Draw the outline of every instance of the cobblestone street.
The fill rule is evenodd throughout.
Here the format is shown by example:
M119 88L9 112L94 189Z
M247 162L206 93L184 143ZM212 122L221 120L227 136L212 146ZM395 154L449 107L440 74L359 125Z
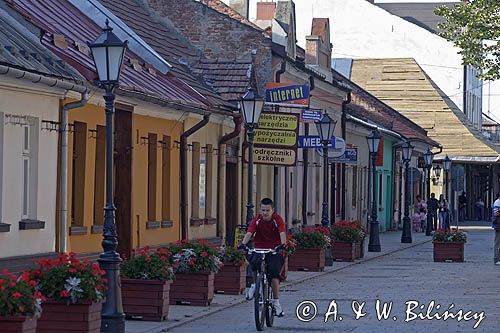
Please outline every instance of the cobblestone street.
M280 299L286 313L286 318L276 318L274 328L265 328L269 332L297 331L318 332L490 332L497 332L500 325L498 294L500 294L500 267L492 264L493 231L483 223L483 227L467 227L469 240L465 247L465 263L433 263L432 258L432 243L428 242L330 273L285 288ZM168 331L175 332L246 332L255 330L253 319L253 303L244 303ZM447 310L456 315L461 308L464 314L468 311L473 311L461 321L450 318L446 320L421 320L408 313L409 322L405 322L408 301L415 301L424 308L420 311L416 308L410 312L425 314L432 301L436 304L429 312L433 318ZM296 311L298 304L306 300L314 302L317 307L317 316L309 322L298 321ZM392 310L388 319L378 321L375 306L377 299L381 302L392 302ZM365 316L357 320L351 306L353 301L366 302L363 308ZM325 314L334 299L337 306L337 321L334 322L334 315L329 316L328 322L324 322ZM480 312L484 312L484 319L480 321ZM299 313L305 317L302 306ZM477 322L477 329L472 329Z

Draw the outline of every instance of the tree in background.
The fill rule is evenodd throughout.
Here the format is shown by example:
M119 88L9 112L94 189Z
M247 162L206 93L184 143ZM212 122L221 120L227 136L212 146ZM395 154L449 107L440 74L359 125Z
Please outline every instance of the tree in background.
M444 31L440 35L448 40L452 41L457 47L461 49L460 53L463 58L463 63L474 66L482 71L481 78L487 80L495 80L500 79L500 0L473 0L471 1L466 1L451 8L444 6L440 6L435 9L435 14L443 17L446 21L440 24L438 27Z

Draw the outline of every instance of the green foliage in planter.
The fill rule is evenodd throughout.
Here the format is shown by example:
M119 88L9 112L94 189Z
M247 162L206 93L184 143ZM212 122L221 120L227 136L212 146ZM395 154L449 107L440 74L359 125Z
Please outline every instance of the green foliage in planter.
M439 228L434 232L433 237L433 242L466 242L467 238L467 234L464 232L456 228L450 229L445 229Z
M355 242L363 240L365 238L366 234L364 229L359 222L355 221L339 221L334 224L330 229L333 242L334 241Z
M292 238L296 241L297 245L296 247L299 248L309 249L310 248L325 248L331 245L330 233L327 228L319 227L313 227L315 228L305 227L301 232L297 232L292 234Z
M0 278L0 316L38 316L41 309L41 303L46 300L41 293L37 291L35 291L36 281L31 279L29 272L25 271L18 277L8 273L7 269L4 269Z
M226 247L220 249L219 257L224 264L229 264L240 265L244 263L245 261L245 256L242 251L236 249L232 247Z
M132 258L125 260L122 264L120 273L122 277L132 279L155 280L173 280L175 277L171 263L172 259L171 256L171 252L165 249L152 250L147 246L145 247L136 249L133 253Z
M76 258L76 254L72 252L68 254L64 253L60 254L54 259L42 259L37 262L39 268L30 270L30 276L37 281L37 288L47 299L55 301L65 301L69 304L79 303L79 301L88 302L94 302L101 301L104 296L104 289L107 289L107 279L103 278L105 271L101 269L97 263L92 263L85 259L81 261Z

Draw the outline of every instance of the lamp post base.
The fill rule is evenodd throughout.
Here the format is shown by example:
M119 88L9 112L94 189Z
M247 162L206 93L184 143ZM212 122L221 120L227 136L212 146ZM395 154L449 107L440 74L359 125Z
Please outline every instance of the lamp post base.
M108 279L108 288L106 295L106 299L102 309L101 333L125 333L125 314L123 313L119 267L122 260L117 252L113 251L109 252L105 252L101 254L98 260L100 266L106 273L105 277Z
M432 226L432 217L430 213L428 211L427 215L427 219L426 232L426 236L431 236Z
M409 217L407 216L406 215L403 219L403 228L401 240L401 243L412 243L411 228L411 222Z
M376 222L370 222L370 234L368 248L368 252L381 252L381 248L379 234L379 225L378 221L374 221Z

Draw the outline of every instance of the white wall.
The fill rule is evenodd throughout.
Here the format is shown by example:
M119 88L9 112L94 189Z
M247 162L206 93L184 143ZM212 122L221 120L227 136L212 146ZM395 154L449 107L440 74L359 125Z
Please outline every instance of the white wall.
M35 92L21 91L17 91L13 88L6 89L0 80L0 111L3 117L8 114L30 116L34 127L32 132L34 136L32 142L36 140L37 134L39 151L33 160L38 162L31 166L37 191L32 197L38 200L29 204L32 208L29 218L45 221L45 228L33 230L19 230L19 222L22 218L22 187L23 177L22 158L23 130L21 126L7 123L8 118L4 118L3 137L3 144L1 148L2 160L1 203L1 222L11 224L9 232L0 232L0 257L18 256L55 251L55 226L57 170L57 154L58 132L40 131L42 120L58 121L59 95L39 91Z

